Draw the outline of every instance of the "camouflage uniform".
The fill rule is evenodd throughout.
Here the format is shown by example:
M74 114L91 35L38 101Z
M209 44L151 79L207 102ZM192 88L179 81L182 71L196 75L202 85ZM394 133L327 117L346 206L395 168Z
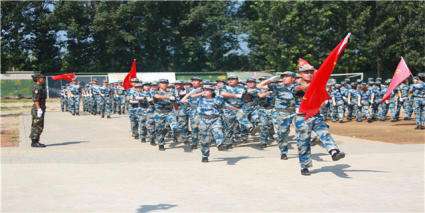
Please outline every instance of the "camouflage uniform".
M273 139L271 131L272 131L273 127L273 117L272 112L273 114L274 97L270 94L265 97L261 98L258 99L258 113L259 117L260 139L260 145L261 143L264 147L265 146L270 143L269 141ZM260 93L265 92L267 91L260 91Z
M404 83L402 83L399 87L401 95L400 100L400 106L402 106L404 111L404 119L406 120L410 120L413 112L413 108L412 107L413 103L411 98L409 94L409 92L411 89L411 88L408 84Z
M115 89L115 94L114 98L115 102L115 106L114 111L118 113L119 114L121 114L125 112L125 95L126 91L125 90L121 85L117 85Z
M154 132L155 128L151 118L153 115L154 109L151 103L153 100L152 95L150 91L143 91L137 93L137 97L135 98L139 100L138 125L138 132L141 142L146 142L147 139L150 143L154 143Z
M371 115L369 110L370 106L371 95L372 95L370 90L360 90L359 94L360 102L359 109L357 115L357 121L363 121L364 118L366 118L369 120L371 119Z
M421 74L422 82L420 81L417 82L412 85L411 90L414 103L414 109L416 120L417 129L425 129L425 83L423 82L425 79L425 74L419 73Z
M139 106L139 102L138 97L140 96L140 92L138 91L134 88L130 88L128 91L129 105L128 114L130 122L130 126L132 135L135 139L139 139L139 110L140 110ZM138 82L134 82L136 86L138 83Z
M189 111L190 109L187 103L181 103L180 101L187 93L186 89L182 88L181 89L177 89L175 90L177 99L176 105L174 110L176 115L179 128L181 137L180 140L184 141L186 144L188 137L188 133ZM178 81L177 81L176 83L183 83ZM177 138L174 139L177 140ZM198 143L193 143L196 144Z
M110 118L112 113L112 90L109 85L105 85L100 88L100 107L101 105L100 111L102 118L105 116L106 113L107 118Z
M80 96L81 94L80 89L80 85L76 83L75 84L71 84L69 87L69 92L71 93L69 98L70 102L70 111L72 115L79 115L80 101Z
M397 121L399 118L401 104L400 106L399 88L395 88L392 92L390 96L390 99L389 110L391 114L391 121Z
M379 120L381 121L385 121L387 119L387 115L389 107L389 102L390 101L386 100L385 101L379 104L378 117ZM380 90L380 92L377 98L379 102L381 102L383 97L387 91L387 85L381 85Z
M33 102L38 102L40 108L38 110L35 104L33 106L31 110L32 120L30 138L32 141L31 147L45 147L45 145L40 143L39 142L41 133L43 132L44 124L44 119L46 108L46 102L47 94L46 90L45 85L41 85L36 83L33 85L32 92L32 98ZM44 76L39 74L40 75L37 75L33 76L35 82L36 82L38 78L44 78Z
M159 89L153 93L154 104L155 110L154 114L155 128L155 137L159 146L160 150L164 150L165 141L165 137L167 133L167 125L169 125L171 129L171 134L174 136L179 132L177 120L175 115L173 112L173 106L176 100L175 94L173 90L168 89L164 90ZM155 98L156 95L163 96L167 96L170 98L165 99L161 99ZM168 82L168 80L161 80L160 83Z
M199 125L201 146L201 152L203 158L208 158L210 154L210 148L209 150L210 143L214 140L217 146L218 147L223 146L224 140L223 127L221 118L222 108L224 104L223 98L219 96L214 96L216 97L210 98L202 97L198 99L198 106L197 110L200 117L200 121Z
M344 110L345 106L344 101L344 96L342 92L340 90L341 85L337 84L333 90L331 94L332 99L333 109L334 109L332 117L332 121L338 121L342 122L344 117Z
M227 85L222 88L221 93L225 92L227 93L236 94L240 95L240 98L225 98L225 104L222 117L223 121L225 140L225 145L229 147L237 143L237 137L241 136L240 126L239 121L242 121L243 113L241 109L243 104L242 96L245 92L245 88L238 85L232 86ZM234 80L238 78L234 76L229 76L229 79L233 78ZM241 125L249 126L248 122Z
M273 83L269 84L269 88L272 92L272 96L275 98L274 103L274 109L272 114L273 120L274 129L277 134L277 141L279 146L280 154L283 155L287 155L288 151L288 143L289 137L290 127L293 121L295 114L295 109L296 105L295 101L294 90L295 84L286 85L279 83Z

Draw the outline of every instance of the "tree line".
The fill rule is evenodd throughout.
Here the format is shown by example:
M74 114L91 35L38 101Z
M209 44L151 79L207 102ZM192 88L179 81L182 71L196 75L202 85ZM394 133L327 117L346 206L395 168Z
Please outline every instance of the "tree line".
M1 71L20 70L37 70L45 73L76 72L127 72L132 58L138 59L138 70L150 72L159 71L185 72L273 70L278 71L295 70L298 57L302 57L318 67L330 51L348 32L352 33L349 45L335 71L340 73L363 72L368 76L390 77L402 55L414 73L425 71L425 5L422 1L412 2L339 2L221 1L83 1L77 2L44 0L46 1L29 1L1 2Z

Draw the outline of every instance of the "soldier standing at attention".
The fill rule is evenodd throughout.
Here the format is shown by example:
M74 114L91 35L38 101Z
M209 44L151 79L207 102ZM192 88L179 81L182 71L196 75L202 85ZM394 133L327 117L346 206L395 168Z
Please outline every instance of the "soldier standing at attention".
M42 148L46 147L43 143L39 143L40 137L44 127L44 118L46 107L46 102L47 94L45 86L45 76L42 74L35 74L33 76L34 86L33 84L32 94L33 106L31 112L32 117L32 121L30 137L32 141L31 146L32 147Z

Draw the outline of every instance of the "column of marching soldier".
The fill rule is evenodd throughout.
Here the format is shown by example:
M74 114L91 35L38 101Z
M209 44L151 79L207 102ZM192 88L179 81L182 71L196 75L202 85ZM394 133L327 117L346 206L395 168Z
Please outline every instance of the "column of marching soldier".
M119 83L109 84L106 80L101 87L94 81L80 89L78 83L74 81L62 91L62 111L66 110L75 115L79 115L79 106L80 94L82 95L83 111L109 118L112 113L122 114L127 110L130 121L132 137L139 140L143 143L148 142L154 146L158 145L160 152L165 150L165 137L171 138L173 143L184 142L191 150L201 146L202 162L207 162L210 154L210 144L214 143L219 151L231 149L241 143L246 143L249 136L259 133L260 148L266 148L274 139L278 142L281 160L287 160L290 125L295 125L296 140L302 175L310 175L308 168L312 166L310 142L314 141L326 149L334 162L346 156L338 147L328 130L327 119L342 122L355 118L357 122L378 120L385 121L389 112L393 121L398 121L400 114L400 109L403 108L404 120L410 120L415 111L417 129L425 129L425 73L420 73L413 78L413 83L409 85L408 81L398 87L392 94L390 100L380 103L390 80L382 82L381 78L352 82L348 78L339 84L330 78L327 88L332 98L324 103L319 114L306 120L298 111L299 105L316 68L307 63L298 65L298 73L287 71L267 79L263 77L258 79L251 78L242 83L237 76L228 76L227 81L219 80L213 83L198 77L192 77L190 82L177 81L171 86L166 78L155 82L141 82L137 79L131 79L134 87L126 91Z

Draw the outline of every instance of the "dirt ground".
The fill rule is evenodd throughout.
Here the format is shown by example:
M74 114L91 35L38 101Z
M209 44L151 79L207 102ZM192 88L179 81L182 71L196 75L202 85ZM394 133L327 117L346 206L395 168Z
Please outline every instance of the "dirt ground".
M29 113L31 109L32 105L32 99L1 99L0 118L0 137L1 147L5 147L18 146L19 144L19 138L20 116L23 113ZM47 111L58 111L60 107L59 100L55 99L49 99L47 102Z
M419 130L413 129L416 127L414 119L408 121L402 120L395 122L391 122L388 120L384 122L376 121L371 123L363 122L357 122L353 121L344 123L340 123L328 122L330 129L331 133L339 135L347 136L355 138L359 138L398 144L425 144L425 130Z
M359 138L398 144L421 144L425 143L425 130L415 130L415 121L413 120L407 121L401 120L396 122L385 121L385 122L376 121L371 123L364 122L360 123L355 121L343 123L338 123L328 122L332 134L347 136L355 138ZM25 100L2 100L0 121L1 125L1 147L12 146L17 146L19 143L19 115L25 112L29 112L32 104L31 100ZM48 111L59 111L60 107L58 99L50 99L47 104Z

